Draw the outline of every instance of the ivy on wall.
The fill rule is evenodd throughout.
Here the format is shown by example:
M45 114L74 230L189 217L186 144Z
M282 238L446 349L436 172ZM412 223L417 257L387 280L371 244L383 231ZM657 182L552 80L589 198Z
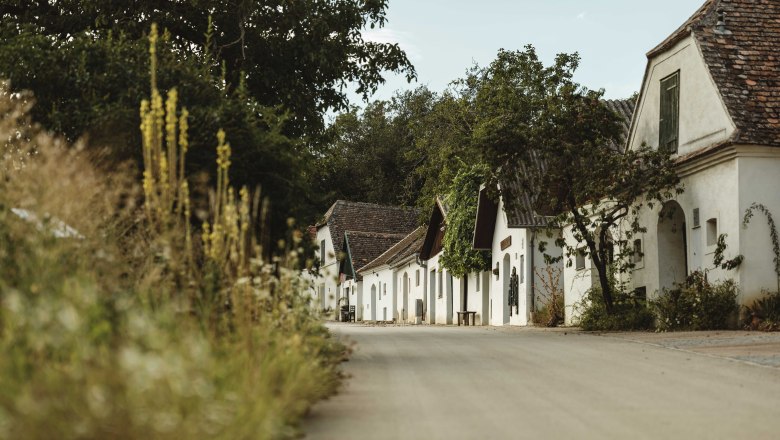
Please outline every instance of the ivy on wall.
M768 225L770 230L770 238L773 246L774 260L774 269L777 276L778 284L778 291L780 291L780 241L778 238L778 233L772 214L765 205L755 202L746 210L743 220L743 227L746 228L753 216L755 211L758 211L762 213L766 216Z

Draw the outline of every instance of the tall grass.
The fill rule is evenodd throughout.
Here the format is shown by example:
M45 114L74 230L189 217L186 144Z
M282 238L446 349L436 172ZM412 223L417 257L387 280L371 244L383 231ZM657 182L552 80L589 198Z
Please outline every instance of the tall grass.
M284 256L266 262L256 238L262 209L259 197L242 188L236 195L229 183L230 147L223 132L217 138L219 178L201 222L195 218L184 173L187 145L187 111L178 109L176 91L169 91L164 101L153 80L150 100L141 105L144 163L143 182L137 182L131 168L106 173L97 168L95 156L47 134L29 121L30 96L11 94L6 84L0 85L0 144L3 148L0 182L0 351L0 438L178 438L282 438L296 435L295 423L313 403L335 391L339 381L337 366L345 348L330 338L319 318L308 309L304 284L293 269L300 250L300 237L295 235ZM156 35L152 30L152 58Z

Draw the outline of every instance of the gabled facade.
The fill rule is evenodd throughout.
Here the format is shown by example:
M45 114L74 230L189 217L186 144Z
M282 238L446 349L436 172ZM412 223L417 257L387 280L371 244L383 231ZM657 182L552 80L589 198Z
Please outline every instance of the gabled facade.
M546 238L546 221L544 217L536 214L531 201L526 192L522 191L517 181L508 181L501 184L501 194L497 203L489 196L487 188L483 188L479 195L473 245L474 249L491 251L492 259L492 271L483 274L481 280L481 288L489 292L486 310L489 324L498 326L505 325L529 325L532 321L532 314L537 308L536 301L542 285L540 278L547 266L543 253L538 250L538 240L546 240L548 244L546 252L552 257L560 256L561 251L554 246L554 238ZM562 266L560 262L552 265L552 269L560 271Z
M772 1L732 0L712 0L707 2L682 26L648 54L648 63L626 148L637 149L643 144L667 150L676 160L685 192L663 206L647 211L641 220L649 229L639 245L644 254L630 278L633 286L649 295L680 282L694 270L707 270L710 280L734 279L741 289L743 303L750 302L761 294L762 289L777 289L777 277L774 271L773 255L766 219L759 213L746 228L741 224L746 211L754 203L764 204L775 216L780 215L780 89L780 3ZM713 266L713 256L720 236L725 238L727 259L740 254L745 258L737 270L724 270Z
M426 279L424 306L426 322L433 324L451 324L456 323L458 311L471 311L476 312L475 323L479 325L488 325L487 317L488 287L484 282L485 274L470 273L463 277L455 277L439 262L442 254L448 207L445 200L438 198L433 208L420 252L420 258L425 269Z

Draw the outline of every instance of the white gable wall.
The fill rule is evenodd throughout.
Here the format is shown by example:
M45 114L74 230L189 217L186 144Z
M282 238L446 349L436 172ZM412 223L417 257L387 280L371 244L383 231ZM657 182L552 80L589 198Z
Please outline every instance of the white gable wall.
M736 129L722 101L694 38L689 36L681 41L668 51L649 62L646 79L643 88L641 100L637 106L630 138L630 148L637 148L644 143L657 149L659 142L660 90L660 80L680 70L679 115L679 140L678 155L685 155L703 147L716 144L729 138Z
M314 280L315 289L314 296L314 304L321 309L329 309L336 310L339 296L338 276L339 274L339 264L332 239L331 240L330 230L328 225L324 225L317 230L317 244L319 247L324 239L325 245L325 260L320 263L320 276Z

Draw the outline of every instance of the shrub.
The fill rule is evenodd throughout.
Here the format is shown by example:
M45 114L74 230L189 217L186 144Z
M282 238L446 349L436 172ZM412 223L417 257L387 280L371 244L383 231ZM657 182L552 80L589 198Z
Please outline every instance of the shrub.
M698 270L690 274L684 283L678 285L673 289L664 289L656 299L651 302L653 308L658 318L658 328L663 331L686 330L700 330L723 329L730 328L729 324L738 311L739 307L737 302L738 290L735 283L731 280L711 284L707 279L706 274Z
M745 307L747 313L745 315L745 327L754 330L775 331L780 330L780 292L767 292L764 297L756 300L750 305Z
M584 299L576 307L581 311L579 325L586 331L613 331L636 330L647 330L653 328L655 318L652 312L647 306L644 300L619 288L614 288L614 310L612 314L607 313L600 287L593 287L586 294Z
M536 304L538 308L533 316L533 320L534 324L549 327L556 327L564 323L565 313L564 294L561 283L562 269L551 266L547 266L544 268L535 270L538 281L537 289Z

